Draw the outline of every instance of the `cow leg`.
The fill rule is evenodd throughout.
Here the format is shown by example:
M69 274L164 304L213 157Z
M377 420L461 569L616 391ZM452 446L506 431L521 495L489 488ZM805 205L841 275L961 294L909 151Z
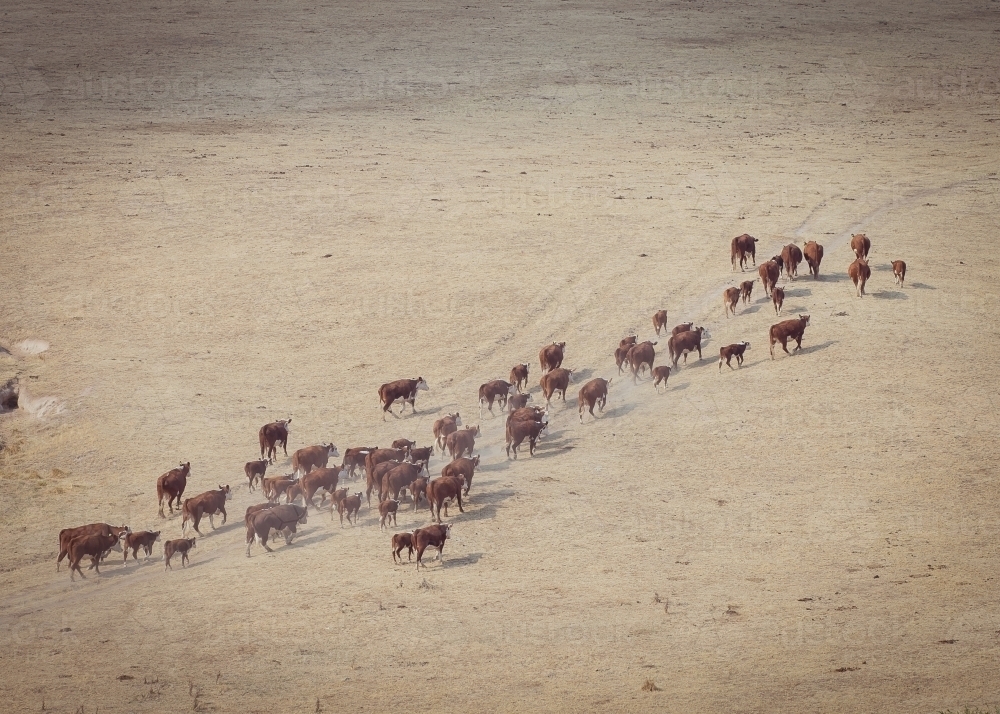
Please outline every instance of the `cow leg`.
M443 565L443 543L438 547L438 554L436 557L437 561L438 559Z
M79 567L79 559L70 563L71 581L75 580L74 571L79 573L82 578L86 579L85 575Z
M182 553L182 568L186 568L186 564L189 560L188 551L187 553L186 551Z
M217 529L214 525L214 515L211 513L209 513L210 525L213 530Z
M100 554L91 557L92 564L91 568L95 569L96 574L98 575L100 574L99 569L99 564L101 559L101 555Z
M416 568L418 572L422 563L422 556L426 546L422 544L417 546Z
M227 520L227 513L223 505L221 508L220 506L220 511L222 515L222 523L219 525L225 525L225 524Z
M781 339L782 348L786 353L787 354L791 355L787 348L787 338L782 340Z

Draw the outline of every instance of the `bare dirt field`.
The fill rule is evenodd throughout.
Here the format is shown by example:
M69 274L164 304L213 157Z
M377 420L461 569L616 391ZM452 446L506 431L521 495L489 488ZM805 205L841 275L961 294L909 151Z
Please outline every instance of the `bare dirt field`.
M4 543L0 564L0 710L72 712L556 711L925 712L1000 704L1000 552L998 546L997 220L1000 215L1000 2L726 2L342 3L160 0L80 3L9 0L0 5L0 202L2 257L0 383L18 376L25 408L0 415L0 474ZM245 556L242 511L261 497L248 492L242 464L256 457L259 425L292 415L290 450L327 440L342 449L407 437L428 445L433 419L453 409L477 424L477 386L527 361L538 404L538 348L560 339L577 378L534 457L506 460L502 417L482 419L482 465L439 564L397 566L367 506L356 528L313 514L293 545ZM189 568L165 571L161 557L123 569L115 553L99 575L76 581L54 567L59 529L100 520L181 537L180 517L157 518L155 478L182 460L192 462L187 496L231 483L230 522L198 539ZM759 263L793 241L817 240L827 247L820 279L783 277L786 317L811 314L801 353L769 359L767 333L776 318L758 280L751 304L724 318L721 290L757 274L731 272L728 242L745 231L757 237ZM616 373L612 350L629 330L653 340L651 314L665 307L671 325L690 319L710 329L703 358L680 363L665 394ZM421 375L430 383L411 414L382 421L375 391L383 381ZM592 376L614 377L605 414L579 423L575 390ZM852 232L872 238L872 276L862 300L847 277ZM752 342L741 370L716 369L720 345ZM399 531L429 524L427 508L399 514ZM908 262L906 285L895 286L889 262ZM284 456L268 475L291 470ZM667 363L662 335L655 363Z

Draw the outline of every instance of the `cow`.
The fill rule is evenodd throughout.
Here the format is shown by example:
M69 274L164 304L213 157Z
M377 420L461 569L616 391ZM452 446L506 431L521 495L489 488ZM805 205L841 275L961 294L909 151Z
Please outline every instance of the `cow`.
M416 442L404 438L400 438L393 441L390 448L403 450L406 454L408 456L411 449L415 446Z
M757 239L747 234L743 234L732 239L731 244L731 257L732 269L734 272L738 263L742 272L745 268L745 264L748 256L752 259L754 265L756 265L755 259L756 245Z
M339 451L334 444L323 442L322 444L301 448L294 452L292 458L292 465L293 473L298 477L303 476L314 468L326 468L330 457L339 457Z
M661 330L665 331L668 318L667 310L660 310L653 314L653 325L657 336L660 335Z
M380 531L386 530L390 519L395 526L396 524L396 515L400 501L393 499L387 499L379 503L380 521Z
M621 339L619 343L619 347L629 347L635 345L637 341L637 335L632 334L625 337Z
M337 510L340 501L347 497L349 493L347 488L340 488L330 493L329 493L324 490L322 494L320 508L324 507L327 496L329 496L331 501L330 512L331 510L331 521L333 517L333 513Z
M159 517L165 517L163 511L164 497L167 497L167 505L172 516L174 512L174 506L180 507L182 497L190 471L190 462L185 463L181 462L179 467L166 472L157 479L157 493L159 505Z
M515 411L517 409L524 408L531 399L532 398L530 393L522 393L509 396L507 404L508 413Z
M130 548L133 556L133 560L137 561L137 553L141 547L144 551L146 560L148 560L152 553L153 544L160 540L161 531L139 531L141 532L126 533L124 537L123 544L124 557L123 566L128 564L127 563Z
M803 257L802 251L793 242L783 247L780 255L782 260L785 273L790 280L794 280L797 275L797 268Z
M265 459L265 451L267 460L271 463L274 463L276 455L276 446L280 444L286 457L287 457L287 441L290 431L289 426L292 418L286 419L264 425L259 430L259 434L260 456L261 460Z
M719 370L721 371L723 360L732 370L731 359L735 356L738 366L742 366L744 359L744 352L750 348L750 344L747 340L742 342L725 346L720 349Z
M335 466L331 468L320 468L314 469L307 474L298 482L307 507L311 505L319 510L319 506L314 503L313 498L315 494L318 490L323 489L329 492L336 490L341 471L341 467Z
M189 551L195 547L196 539L193 537L189 539L184 538L166 541L164 545L164 551L165 569L172 569L170 561L175 553L181 553L182 558L181 563L182 567L186 567L186 563L189 562Z
M94 534L80 535L74 538L68 543L67 552L69 559L69 566L71 574L71 581L75 579L74 572L79 572L82 578L86 578L79 566L80 561L85 557L91 557L91 567L99 574L99 563L105 553L111 550L122 552L121 539L119 535L112 533L107 534Z
M783 304L785 293L783 288L776 286L772 288L771 296L776 315L780 315Z
M564 355L565 342L555 342L539 350L539 360L543 375L547 372L561 367Z
M417 554L417 565L416 565L418 572L422 562L422 556L427 547L436 547L438 551L437 559L443 564L443 548L447 539L450 535L451 524L441 524L439 525L433 525L413 531L412 536L413 546Z
M778 275L780 276L783 270L784 264L783 258L779 254L771 257L770 262L774 262L778 268Z
M290 505L282 505L257 512L248 517L246 521L246 556L250 557L251 547L254 541L263 546L268 553L274 551L266 544L272 530L284 536L286 546L291 544L297 532L297 525L305 525L308 521L308 508L304 506Z
M262 481L262 492L269 502L276 503L280 497L292 486L296 483L296 479L292 478L292 473L277 477L265 477Z
M569 384L572 380L572 370L560 368L555 368L541 377L540 384L548 406L554 393L560 392L564 402L565 400L565 394Z
M906 269L906 263L901 260L891 262L894 276L894 283L902 287L905 279Z
M579 391L578 396L578 410L581 423L583 422L583 414L585 409L588 409L591 416L595 416L593 411L595 404L601 413L606 405L608 389L612 380L605 380L601 378L595 378L586 383ZM635 376L635 368L633 365L633 373ZM632 350L634 355L636 350Z
M517 451L524 439L529 438L529 455L533 455L536 443L541 433L548 426L547 422L527 420L512 420L507 423L506 434L506 449L507 457L510 458L511 450L513 450L513 459L517 460Z
M628 364L628 355L634 346L633 344L627 344L629 345L619 346L615 351L615 359L618 370L618 375L622 374L623 370Z
M59 532L59 551L57 561L57 572L59 571L62 559L69 554L69 545L75 538L93 535L113 535L119 538L133 531L127 526L112 526L106 523L93 523L87 525L64 529Z
M401 459L389 459L375 464L370 473L366 481L366 493L368 506L371 507L371 500L370 498L372 490L378 489L378 497L381 501L382 493L382 484L385 477L391 470L403 463Z
M666 392L667 380L671 370L671 366L658 366L653 368L652 373L654 381L654 387L658 393L659 391L658 386L661 382L664 384Z
M548 423L548 408L532 407L526 407L521 409L516 410L509 415L507 421L508 427L512 421L540 421L544 423Z
M379 502L389 498L398 500L400 491L408 488L422 473L423 467L408 463L401 463L396 465L383 475L380 485Z
M429 462L433 454L433 447L412 448L407 458L412 463L427 468L429 467Z
M802 251L809 268L810 274L813 274L814 279L818 279L820 266L823 258L824 250L822 245L814 241L809 241L804 243Z
M346 475L352 478L356 477L356 470L359 468L364 469L365 458L369 453L378 449L376 445L375 447L357 447L349 448L345 450L341 468L343 474L343 469L347 469Z
M671 336L675 335L692 330L694 325L694 322L687 322L676 325L671 332Z
M738 305L741 293L740 288L734 287L730 287L724 290L723 297L724 310L726 318L728 319L731 311L734 317L737 305Z
M867 281L871 275L871 271L866 259L862 258L858 258L848 267L848 273L856 288L856 293L858 297L863 297L865 293L865 286Z
M870 239L864 234L852 234L850 245L851 249L855 252L856 258L861 259L867 259L871 245Z
M249 485L249 491L253 492L255 483L259 482L264 478L269 461L266 459L260 459L262 460L246 462L245 467L245 473L248 479Z
M433 423L432 429L435 442L443 454L445 451L445 439L451 433L457 430L458 426L462 425L460 414L457 412L447 414Z
M701 345L702 337L705 330L704 326L698 328L674 335L668 341L668 351L673 364L673 369L677 368L679 359L683 354L685 365L687 358L687 354L692 351L697 350L699 355L699 360L702 360Z
M515 385L516 390L519 394L521 391L522 385L527 385L528 375L528 364L524 363L520 363L513 367L510 373L508 381Z
M809 323L810 315L799 315L797 319L788 320L772 325L769 330L770 352L772 360L774 359L774 345L778 342L780 342L784 351L790 355L787 349L787 339L795 339L796 343L796 350L800 349L805 328Z
M446 518L447 516L448 501L456 500L460 511L464 513L462 503L462 489L465 483L461 477L442 476L429 482L427 486L426 493L430 508L432 520L436 517L437 522L441 524L441 511L443 505Z
M265 502L249 506L246 510L244 519L245 525L249 525L252 516L259 512L277 507L279 504L272 502Z
M414 480L410 485L409 490L413 500L413 510L418 509L419 500L422 494L426 499L426 488L428 481L425 477L421 477Z
M391 410L393 403L398 400L402 400L401 416L405 410L405 404L410 402L411 410L415 415L415 399L418 391L425 391L429 389L428 384L422 376L415 379L402 379L381 385L378 392L382 405L384 422L386 411L396 416Z
M182 535L185 534L188 522L192 520L194 531L203 536L198 527L201 519L205 514L209 516L211 527L215 530L214 517L215 513L221 513L223 518L221 526L226 523L227 516L225 508L225 502L232 499L232 494L229 485L220 485L218 490L208 491L189 499L185 499L182 509Z
M740 282L740 294L743 304L749 304L754 284L753 280Z
M447 437L446 444L449 454L453 460L462 456L467 453L471 458L475 445L475 438L481 434L480 426L476 425L460 430L454 432Z
M302 481L298 480L285 490L285 505L296 503L295 502L301 497L305 502L305 496Z
M413 547L412 532L398 533L393 535L391 543L391 548L393 556L394 564L397 562L402 565L401 556L401 552L404 548L408 550L408 562L412 562Z
M348 522L353 525L357 525L357 519L362 501L362 493L358 492L353 495L347 497L341 500L338 504L338 512L340 516L341 525L343 528L343 521L346 514ZM350 521L352 513L354 516L354 522Z
M496 379L481 385L479 389L479 404L480 418L482 419L482 411L484 403L488 404L488 411L493 414L492 408L495 400L501 408L505 408L508 397L516 391L515 385L500 379Z
M480 462L480 455L470 458L459 458L444 466L441 473L442 476L460 477L464 479L465 483L464 494L468 496L475 471L479 466Z
M758 267L758 272L765 291L765 295L770 298L771 290L776 283L781 271L781 264L772 259L764 263Z
M634 346L630 351L628 355L628 359L633 375L633 383L636 383L637 376L646 366L651 371L655 355L654 346L658 344L656 341L645 341Z

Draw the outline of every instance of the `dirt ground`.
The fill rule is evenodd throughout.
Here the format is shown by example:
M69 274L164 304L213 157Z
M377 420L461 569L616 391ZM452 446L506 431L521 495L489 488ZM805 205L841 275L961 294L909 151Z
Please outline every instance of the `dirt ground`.
M562 711L921 712L1000 704L998 549L997 217L1000 213L1000 3L680 2L335 3L168 0L78 3L10 0L0 7L0 203L3 248L0 383L16 375L37 408L0 415L0 485L5 543L0 565L0 710L66 712ZM397 566L368 508L354 529L315 514L294 544L245 557L242 511L261 497L248 493L241 465L256 456L259 425L292 415L291 449L330 439L342 449L408 437L429 444L432 420L452 409L477 424L477 385L528 361L537 404L538 348L561 339L578 378L533 458L505 459L502 418L482 418L481 469L440 564ZM84 582L54 568L59 529L100 520L180 537L180 518L158 519L154 480L181 460L192 462L188 495L231 483L230 522L198 539L189 568L165 572L161 557L122 569L116 557ZM729 239L749 231L763 260L791 241L817 240L827 246L820 279L787 280L784 317L811 314L801 353L769 359L766 330L777 318L757 281L752 303L723 318L721 290L755 276L730 270ZM629 330L653 340L650 317L659 308L710 329L705 353L672 373L666 394L617 374L611 352ZM375 393L382 381L424 376L416 414L382 422ZM874 242L868 296L858 300L847 275L850 233L862 231ZM605 414L579 423L575 389L592 376L614 377ZM719 346L745 339L752 343L742 370L716 369ZM398 531L429 523L425 509L400 513ZM906 285L894 286L889 261L908 262ZM23 340L44 340L47 351L17 348Z

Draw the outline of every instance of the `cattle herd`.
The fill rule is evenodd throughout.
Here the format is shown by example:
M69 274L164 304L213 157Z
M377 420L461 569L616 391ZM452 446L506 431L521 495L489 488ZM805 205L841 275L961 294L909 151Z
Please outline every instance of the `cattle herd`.
M392 561L402 563L402 551L421 568L424 550L435 547L439 561L452 524L441 522L452 502L464 513L462 498L468 495L481 457L474 454L480 427L464 425L457 411L432 422L433 445L419 448L413 440L397 439L387 449L374 446L346 448L340 465L329 465L330 458L341 456L334 443L325 442L293 451L290 472L280 476L266 477L267 467L276 462L279 445L286 458L291 418L265 424L258 432L260 458L244 465L249 492L259 489L266 500L245 510L246 556L255 542L269 552L268 538L281 533L287 546L293 542L298 526L306 524L310 507L356 526L363 505L372 510L372 491L376 492L380 531L394 524L405 494L416 511L423 499L429 508L431 525L391 536ZM493 379L479 388L480 419L485 406L492 416L494 405L506 411L505 443L507 458L516 460L526 439L531 456L548 425L552 397L565 398L574 370L562 368L566 342L556 342L542 348L538 355L541 372L540 385L546 406L528 406L528 363L515 364L507 380ZM60 531L57 567L68 557L71 579L85 576L79 565L85 556L98 574L101 561L112 551L123 552L126 566L130 549L135 562L140 548L148 560L162 531L133 532L129 527L95 523ZM614 352L619 375L629 369L634 384L647 371L657 393L682 358L696 351L700 361L706 330L689 321L673 327L666 342L670 365L654 366L656 341L639 342L634 334L622 339ZM182 501L191 469L190 462L183 462L158 478L156 485L159 517L180 510L182 537L190 528L199 535L202 518L207 516L214 531L216 514L227 520L226 503L233 497L229 484ZM804 258L814 279L818 279L824 246L809 240L802 249L791 243L778 254L757 267L763 289L780 317L785 291L775 284L783 271L789 280L797 278L798 265ZM383 419L397 401L415 413L416 394L429 388L423 377L384 383L378 390ZM856 257L847 270L860 298L872 273L868 263L871 242L865 234L855 234L849 243ZM772 361L776 343L788 354L787 342L794 339L798 351L811 316L805 315L773 324L768 333ZM594 378L581 387L578 394L578 414L582 424L585 413L603 412L612 379ZM746 233L731 240L731 268L745 270L748 261L756 267L756 239ZM735 316L739 302L749 303L755 281L746 281L722 293L726 317ZM184 567L197 539L184 537L163 542L165 568L171 568L171 558L179 552ZM751 343L745 341L720 347L719 366L740 367ZM668 311L660 309L652 317L656 337L667 334ZM430 479L429 467L436 450L447 460L439 477ZM904 261L891 261L896 285L903 285L907 268ZM364 474L366 491L337 487Z

